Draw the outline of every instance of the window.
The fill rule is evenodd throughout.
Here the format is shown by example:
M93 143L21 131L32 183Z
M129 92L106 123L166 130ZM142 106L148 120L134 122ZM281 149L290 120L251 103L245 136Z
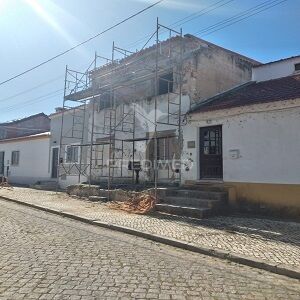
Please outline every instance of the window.
M67 146L66 153L66 163L75 163L79 162L79 146L69 145L71 146Z
M104 92L104 93L100 95L97 99L97 110L99 113L102 109L109 108L112 106L113 100L111 96L111 92Z
M18 166L19 164L20 151L12 151L11 161L11 165L14 166Z
M157 159L160 160L172 160L174 157L175 150L174 147L175 141L175 137L167 137L165 138L159 138L157 141Z
M173 74L172 72L165 75L160 76L159 79L159 95L161 95L173 92Z
M300 71L300 63L296 63L298 64L295 64L295 71Z
M0 128L0 139L5 139L7 135L6 130L4 128Z

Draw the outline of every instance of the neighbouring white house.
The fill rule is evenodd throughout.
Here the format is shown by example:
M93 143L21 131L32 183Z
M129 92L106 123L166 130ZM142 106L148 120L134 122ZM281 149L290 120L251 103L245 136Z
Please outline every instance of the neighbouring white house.
M274 210L274 209L294 215L300 216L300 56L297 56L265 64L253 68L251 81L224 92L195 105L189 112L187 116L187 125L183 127L184 137L183 160L190 162L183 171L182 178L182 183L194 184L198 182L205 182L222 185L228 187L230 202L239 205L243 203L257 205L261 208Z
M0 140L0 177L3 176L8 177L9 183L16 184L25 184L27 185L34 184L39 181L46 181L50 179L49 151L50 139L50 131L41 133Z

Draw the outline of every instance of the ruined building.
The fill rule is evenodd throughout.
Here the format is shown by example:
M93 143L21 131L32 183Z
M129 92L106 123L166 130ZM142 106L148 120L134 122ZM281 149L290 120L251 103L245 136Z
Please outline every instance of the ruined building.
M202 100L250 80L252 67L259 64L258 62L188 34L184 36L180 33L159 24L153 36L157 38L155 44L134 53L118 47L113 43L112 57L108 59L96 55L89 69L82 73L66 69L65 95L63 109L57 118L57 124L62 124L59 136L53 137L60 146L60 161L59 176L61 184L65 186L76 181L94 183L107 182L109 186L116 183L139 182L155 184L180 182L183 164L180 160L183 140L182 129L186 121L185 113ZM159 39L161 30L170 37L163 41ZM98 62L104 62L100 67Z

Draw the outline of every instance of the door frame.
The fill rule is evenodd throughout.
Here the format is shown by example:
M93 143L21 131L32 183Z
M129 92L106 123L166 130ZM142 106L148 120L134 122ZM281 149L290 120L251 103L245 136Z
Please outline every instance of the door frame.
M199 150L197 151L198 163L198 176L199 180L204 181L216 181L218 182L223 181L224 175L224 165L223 146L223 128L222 124L214 124L216 125L203 126L199 127L198 130L198 148ZM219 127L221 130L221 176L219 177L212 178L208 178L201 176L201 164L202 166L201 160L202 156L201 154L203 143L202 145L201 136L201 129L209 128L213 128L215 127Z
M52 179L57 179L58 177L58 173L57 175L56 177L54 177L52 176L53 168L53 149L56 149L54 148L58 149L58 155L57 153L58 159L57 172L58 172L59 162L59 146L52 146L51 149L51 158L50 171L50 175Z
M4 176L5 176L5 151L0 151L0 153L3 153L3 174L0 173L0 177L1 175Z

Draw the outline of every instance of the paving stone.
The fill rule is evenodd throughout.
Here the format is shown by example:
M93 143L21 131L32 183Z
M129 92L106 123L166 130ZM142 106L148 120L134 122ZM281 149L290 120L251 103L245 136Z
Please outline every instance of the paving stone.
M0 299L134 299L278 299L300 299L300 281L218 259L178 249L121 233L92 226L83 223L4 201L0 201L1 208L0 213ZM84 272L87 277L77 276Z
M256 258L271 263L290 265L296 267L300 267L300 224L295 222L278 221L259 218L236 216L228 216L214 217L203 220L192 220L188 218L171 216L166 215L163 217L157 214L149 215L136 215L109 209L106 204L90 202L82 199L71 197L64 193L60 193L23 188L16 188L12 189L2 188L0 191L0 197L3 196L53 209L59 210L107 223L122 226L187 242L204 247L225 251L235 254Z

